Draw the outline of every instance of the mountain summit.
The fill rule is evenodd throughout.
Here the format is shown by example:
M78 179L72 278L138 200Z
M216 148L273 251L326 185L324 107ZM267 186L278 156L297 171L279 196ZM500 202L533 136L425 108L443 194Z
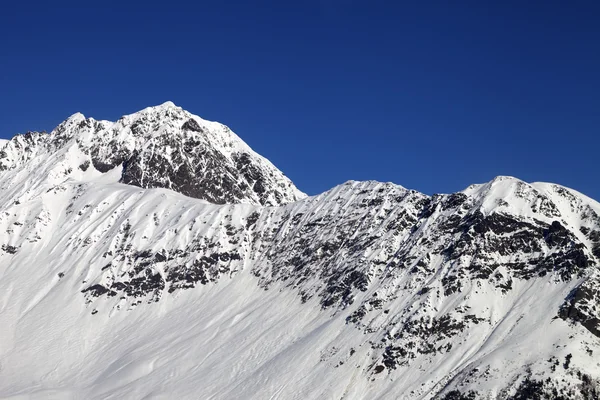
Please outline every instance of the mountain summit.
M204 120L176 106L171 101L121 118L117 122L97 121L80 113L72 115L49 134L31 133L14 137L0 154L0 170L21 167L37 169L50 157L55 157L63 171L53 171L61 177L83 178L89 167L101 174L117 168L121 171L120 182L144 188L167 188L188 196L218 204L235 203L244 203L275 206L298 200L305 197L286 177L267 160L257 154L225 125Z
M168 102L124 117L115 122L97 121L75 113L49 134L30 132L0 143L0 398L279 399L598 399L600 395L600 204L576 191L551 183L529 183L505 175L452 194L427 195L390 183L349 181L320 195L306 197L268 161L255 153L224 125L200 119Z

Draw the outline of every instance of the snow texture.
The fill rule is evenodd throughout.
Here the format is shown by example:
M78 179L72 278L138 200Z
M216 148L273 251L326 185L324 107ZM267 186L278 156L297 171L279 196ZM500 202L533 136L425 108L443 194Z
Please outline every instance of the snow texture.
M523 399L530 398L597 399L600 392L600 273L600 204L576 191L550 183L527 183L512 177L500 177L453 194L426 195L390 183L349 181L318 196L306 197L272 164L254 152L223 124L205 121L168 102L121 118L118 122L96 121L76 113L49 134L30 132L0 143L0 398L81 399L184 399Z

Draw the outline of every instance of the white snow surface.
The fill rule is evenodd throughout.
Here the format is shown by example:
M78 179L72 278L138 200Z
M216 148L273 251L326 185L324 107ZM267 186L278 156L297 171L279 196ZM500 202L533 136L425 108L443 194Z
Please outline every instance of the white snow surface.
M571 290L597 275L597 264L568 279L560 279L557 271L525 279L510 269L511 263L553 254L557 248L541 239L533 251L480 250L450 260L439 251L462 235L446 227L455 215L467 218L479 211L485 216L509 215L524 223L549 225L558 220L583 245L583 254L595 263L594 242L584 234L585 228L600 230L600 204L575 191L551 183L527 183L508 176L463 190L464 204L444 209L453 195L427 196L390 183L350 181L318 196L306 197L279 172L221 124L192 117L211 135L209 142L228 157L235 152L251 153L296 199L277 206L260 205L255 197L223 206L185 196L165 188L142 188L121 183L122 166L103 173L91 167L84 171L77 167L91 158L84 150L104 134L132 148L141 148L151 139L131 136L131 123L148 114L188 113L168 102L113 122L97 121L104 129L70 138L58 149L37 145L90 119L75 113L50 135L40 134L0 142L7 156L0 164L0 254L0 399L429 399L456 390L475 390L481 398L509 398L526 377L549 379L558 386L580 385L574 370L598 379L600 340L581 325L555 317ZM115 283L153 276L165 285L137 295L118 289ZM209 282L169 288L188 283L171 277L172 271L187 271L205 262ZM484 251L490 265L497 265L490 278L476 278L463 272ZM447 332L434 330L446 315L467 327ZM483 244L506 239L511 233L486 232L481 238ZM115 295L90 296L93 284L115 289ZM458 292L444 293L453 276L463 283ZM386 352L396 354L397 364L384 364ZM357 275L367 280L351 285L348 279ZM573 356L569 369L562 367L568 354ZM167 135L169 128L159 128L152 135ZM146 258L150 254L142 272L135 270ZM554 372L549 369L554 359L560 363ZM349 292L337 291L346 284Z

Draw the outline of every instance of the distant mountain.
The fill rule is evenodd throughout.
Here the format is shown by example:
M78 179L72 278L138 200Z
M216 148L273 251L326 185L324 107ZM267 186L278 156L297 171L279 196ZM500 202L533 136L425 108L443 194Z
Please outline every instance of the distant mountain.
M0 398L255 399L599 399L600 391L600 204L577 192L553 183L527 183L512 177L500 177L453 194L426 195L390 183L349 181L321 195L307 197L267 160L258 155L224 125L203 120L169 102L122 118L118 122L98 121L76 113L49 134L30 132L0 143Z

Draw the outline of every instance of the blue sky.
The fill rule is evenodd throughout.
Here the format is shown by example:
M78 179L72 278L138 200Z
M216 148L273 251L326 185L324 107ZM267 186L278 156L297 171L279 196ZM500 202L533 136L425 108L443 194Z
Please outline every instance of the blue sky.
M598 1L403 2L374 0L241 1L153 2L16 2L4 5L0 18L0 111L0 138L29 130L50 130L76 110L98 119L112 119L169 100L204 118L226 123L256 150L282 169L303 191L317 194L349 179L391 181L429 194L461 190L470 184L487 181L498 175L512 175L528 181L550 181L566 185L600 200L598 156L600 148L600 10Z

